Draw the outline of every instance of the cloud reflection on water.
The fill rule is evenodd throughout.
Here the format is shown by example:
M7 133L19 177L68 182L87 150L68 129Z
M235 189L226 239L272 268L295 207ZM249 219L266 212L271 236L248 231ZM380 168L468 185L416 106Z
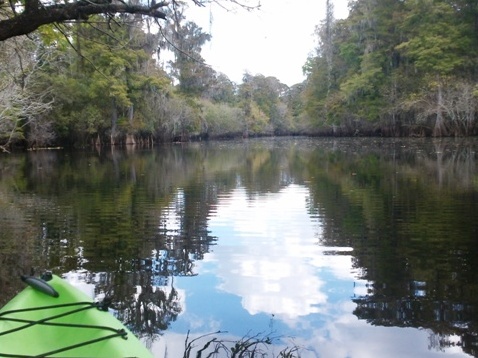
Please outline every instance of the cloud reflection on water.
M206 260L211 259L217 261L217 274L221 279L220 289L241 297L243 307L252 315L260 313L272 314L279 319L292 323L298 317L320 312L321 308L327 301L327 296L323 289L324 282L316 272L319 266L322 249L317 243L321 231L320 222L313 222L306 211L307 191L303 186L291 185L276 194L269 194L250 200L243 189L236 189L228 200L219 203L216 215L210 219L209 227L213 234L218 236L220 242L212 254L206 256Z
M204 260L196 262L199 275L195 279L200 280L209 275L217 279L206 283L213 286L200 288L210 297L201 297L203 302L194 308L190 304L181 316L183 327L197 328L193 336L210 333L217 329L230 331L224 338L239 340L246 335L264 331L264 327L247 326L250 331L240 331L244 326L254 321L251 317L270 316L279 323L272 328L281 327L274 335L294 338L277 347L277 352L287 345L296 345L302 348L301 357L431 357L441 353L431 349L426 345L430 335L428 331L411 328L381 327L373 326L353 315L355 305L351 300L354 295L360 296L367 293L367 282L356 279L356 270L352 265L352 247L326 247L319 245L322 228L319 216L307 213L308 189L298 185L290 185L279 192L250 197L243 188L239 188L219 200L214 216L210 217L208 228L218 241L212 252L206 254ZM173 327L153 350L159 356L167 351L170 355L179 347L184 347L184 335L178 334ZM233 312L234 307L228 306L230 297L238 297L244 313ZM446 356L464 356L460 348L449 348ZM236 326L225 326L225 314L230 314ZM227 307L220 310L215 304ZM190 287L192 292L198 289Z

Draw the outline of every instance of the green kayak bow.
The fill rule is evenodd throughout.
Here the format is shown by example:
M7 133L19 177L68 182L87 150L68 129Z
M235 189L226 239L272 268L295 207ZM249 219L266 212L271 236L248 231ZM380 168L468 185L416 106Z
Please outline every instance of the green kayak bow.
M22 280L29 285L9 302L0 311L0 357L102 357L113 358L127 357L152 358L152 355L140 341L100 303L95 303L85 294L58 276L50 275L47 280L29 276L22 276Z

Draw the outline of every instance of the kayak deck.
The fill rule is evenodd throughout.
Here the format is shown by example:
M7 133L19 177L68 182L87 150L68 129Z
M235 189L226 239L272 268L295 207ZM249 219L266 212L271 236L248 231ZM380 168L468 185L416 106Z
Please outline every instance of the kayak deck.
M36 288L27 287L0 310L0 357L137 357L152 358L151 354L141 342L120 322L108 312L106 308L92 301L88 296L57 276L53 276L47 285L57 293L58 297L46 293Z

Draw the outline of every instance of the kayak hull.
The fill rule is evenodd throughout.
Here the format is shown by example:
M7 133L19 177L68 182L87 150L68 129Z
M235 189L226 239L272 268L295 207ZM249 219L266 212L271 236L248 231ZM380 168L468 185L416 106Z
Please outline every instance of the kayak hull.
M53 276L48 283L59 295L55 297L32 287L27 287L16 296L0 310L0 357L114 357L127 357L152 358L152 354L146 348L124 325L108 312L101 309L85 294L57 276Z

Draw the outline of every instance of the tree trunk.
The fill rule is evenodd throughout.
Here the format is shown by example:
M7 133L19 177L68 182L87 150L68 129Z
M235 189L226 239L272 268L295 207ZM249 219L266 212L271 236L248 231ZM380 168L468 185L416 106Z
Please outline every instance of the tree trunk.
M111 126L110 143L112 147L116 144L117 128L118 115L118 111L115 98L112 98L112 103L111 122Z
M433 131L433 136L438 137L445 135L446 135L446 129L444 123L443 110L442 112L443 106L443 99L442 86L439 80L438 83L437 103L436 116L436 120L435 125Z
M133 104L131 104L128 109L128 119L130 131L133 131L133 122L134 112L134 108ZM126 145L136 145L136 141L133 133L128 133L126 136Z
M95 141L94 139L94 144L96 147L100 147L101 145L101 140L99 134L97 134L97 137Z
M328 118L329 111L328 108L328 99L329 99L332 86L333 59L333 44L332 29L334 21L333 9L333 5L330 0L326 0L326 9L325 30L324 53L327 65L327 91L324 109L325 113L326 121Z
M132 134L127 134L126 137L126 143L124 144L128 145L132 145L132 146L136 145L136 141L134 135Z

